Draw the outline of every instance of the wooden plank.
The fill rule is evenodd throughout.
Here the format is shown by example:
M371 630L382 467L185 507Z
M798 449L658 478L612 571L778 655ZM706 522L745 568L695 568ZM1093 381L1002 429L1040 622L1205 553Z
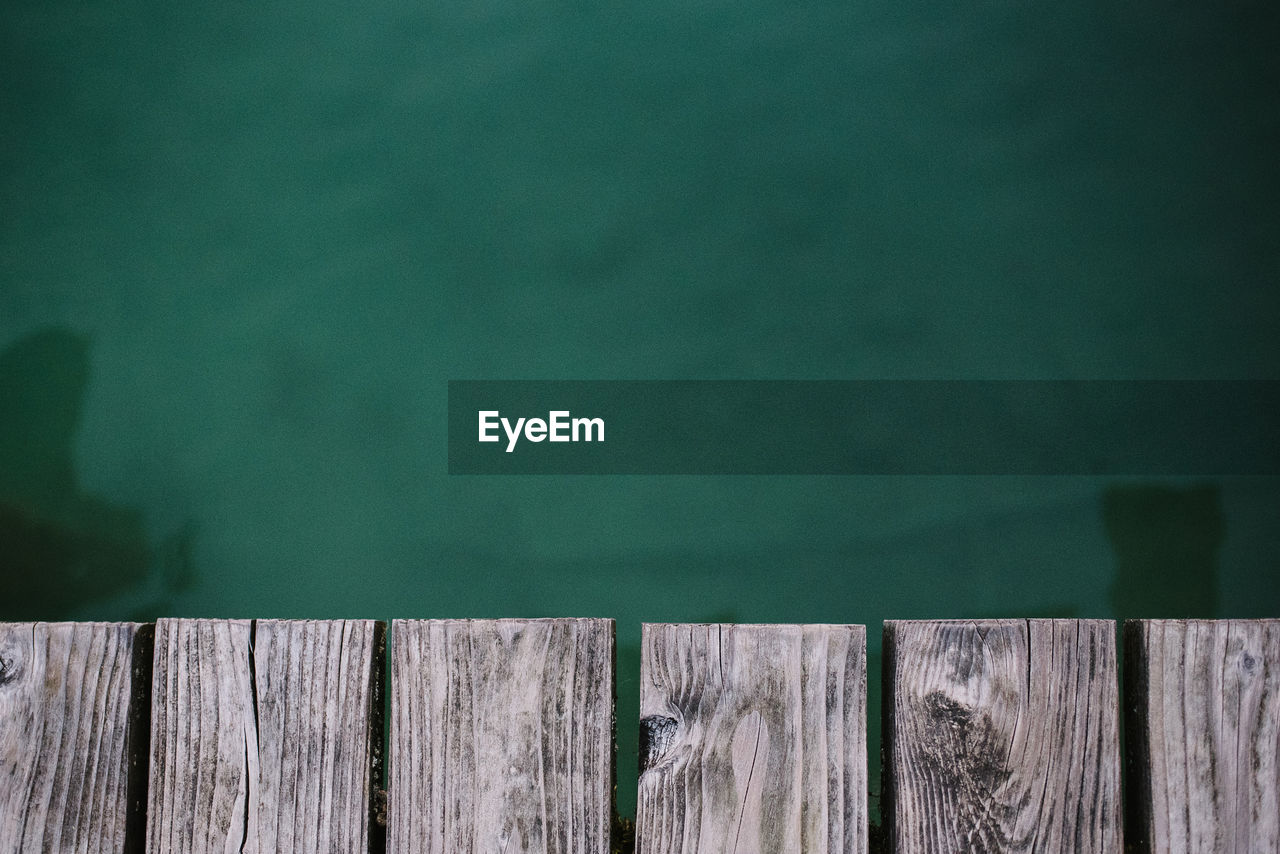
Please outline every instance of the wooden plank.
M383 651L383 624L370 621L159 620L156 631L147 850L159 854L198 852L368 852L371 833L370 811L378 776L381 734L379 681Z
M559 619L553 620L442 620L393 622L389 778L389 850L401 854L488 854L492 852L608 854L612 805L613 620Z
M249 667L251 621L160 619L156 625L148 812L147 851L177 854L238 851L252 839L247 807L251 781L257 777L257 732Z
M254 641L254 670L257 687L260 784L257 792L259 849L263 852L366 852L369 847L371 805L381 778L382 705L380 684L385 651L385 624L368 621L256 621Z
M145 719L149 671L151 627L132 623L0 623L0 782L0 852L105 852L136 851L141 840L142 788L145 784L146 728L137 722Z
M995 621L886 622L884 640L885 817L891 852L1095 852L1113 854L1122 850L1118 730L1118 695L1114 622L1104 620L1003 620Z
M866 685L865 627L836 625L646 625L642 629L641 694L641 766L636 833L636 854L716 854L741 851L756 854L864 854L868 843L865 719Z
M1280 850L1280 620L1144 620L1125 623L1126 717L1132 840L1140 851L1214 852L1218 854L1261 854Z

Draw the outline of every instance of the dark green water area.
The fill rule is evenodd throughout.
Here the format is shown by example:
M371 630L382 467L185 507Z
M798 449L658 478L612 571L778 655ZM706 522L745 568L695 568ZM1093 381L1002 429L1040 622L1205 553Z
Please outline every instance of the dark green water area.
M1026 616L1280 616L1280 483L1272 477L451 477L446 474L446 381L456 379L1280 379L1279 6L1261 3L758 2L438 2L165 4L135 0L3 0L0 66L0 619L150 619L159 615L265 617L609 616L618 619L619 810L633 814L641 621L846 622L868 625L870 762L878 778L880 621L887 618Z

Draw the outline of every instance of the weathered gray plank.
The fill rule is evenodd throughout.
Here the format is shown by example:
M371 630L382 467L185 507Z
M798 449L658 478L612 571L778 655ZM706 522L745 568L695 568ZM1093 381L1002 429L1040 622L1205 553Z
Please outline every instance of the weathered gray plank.
M153 684L147 850L156 854L239 851L241 844L253 839L246 816L251 783L257 776L257 732L249 667L251 621L161 619L157 622Z
M1139 851L1213 852L1217 854L1262 854L1280 850L1280 620L1180 621L1126 622L1126 718L1130 776L1131 831Z
M1106 620L1002 620L998 621L886 622L884 641L884 716L886 790L883 802L891 852L1095 852L1113 854L1122 850L1115 625Z
M0 852L117 852L131 850L141 840L141 786L145 784L145 728L136 722L145 716L151 627L128 623L0 623Z
M365 852L369 850L370 820L381 735L379 685L383 647L383 625L372 621L287 621L159 620L156 632L147 849L158 854L209 852Z
M436 621L394 621L392 629L392 655L388 850L397 854L489 854L493 852L605 854L609 851L612 785L613 620L558 619L554 620Z
M866 685L865 627L832 625L648 625L643 626L641 673L641 758L636 835L636 854L717 854L742 851L758 854L861 854L868 849L865 719Z
M384 625L370 621L257 621L254 642L255 673L257 685L260 786L257 795L259 849L264 852L365 852L369 846L370 808L381 774L382 706L380 681L385 652Z

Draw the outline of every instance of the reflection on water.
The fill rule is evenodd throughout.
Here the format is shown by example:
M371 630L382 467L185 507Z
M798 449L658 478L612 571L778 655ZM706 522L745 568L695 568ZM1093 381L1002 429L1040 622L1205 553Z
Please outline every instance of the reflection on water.
M186 588L195 577L190 553L196 529L190 525L155 549L148 544L142 514L133 508L116 505L80 491L74 469L73 446L89 376L89 339L68 329L53 326L28 335L0 353L0 569L5 580L5 593L0 599L0 619L61 619L73 615L78 608L144 585L154 567L160 573L160 600L145 605L138 616L149 616L163 606L163 593Z
M1219 486L1210 484L1181 487L1159 484L1114 485L1105 491L1102 504L1105 529L1116 556L1116 574L1109 591L1113 615L1120 620L1128 618L1212 618L1218 615L1218 577L1217 554L1224 538L1225 525Z

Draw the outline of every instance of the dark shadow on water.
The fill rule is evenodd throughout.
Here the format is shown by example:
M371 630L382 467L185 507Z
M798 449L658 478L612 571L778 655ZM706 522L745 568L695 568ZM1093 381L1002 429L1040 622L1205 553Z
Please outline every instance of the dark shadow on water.
M155 550L148 543L142 514L134 508L115 505L80 490L74 467L73 445L89 380L89 338L62 327L51 327L33 333L0 352L0 580L0 620L53 620L66 618L84 607L144 585L154 566L161 572L159 597L192 584L195 572L190 559L194 528L189 526ZM145 616L164 605L162 600L142 606Z
M1214 618L1218 612L1217 575L1217 553L1224 539L1225 524L1219 487L1213 483L1182 487L1156 483L1112 485L1102 495L1102 512L1105 529L1116 558L1115 575L1109 592L1112 612L1119 624L1127 619L1190 618ZM1125 811L1125 834L1130 840L1142 836L1133 813ZM1132 782L1130 761L1124 761L1121 772L1122 788L1128 790ZM1122 728L1120 734L1121 754L1131 759L1127 746L1130 735ZM1122 654L1118 663L1120 684L1125 685L1125 662Z
M1213 483L1181 487L1160 484L1113 485L1104 492L1102 503L1105 530L1116 556L1116 573L1109 593L1113 613L1118 620L1140 618L1212 618L1218 615L1217 553L1223 541L1225 528L1219 487Z

